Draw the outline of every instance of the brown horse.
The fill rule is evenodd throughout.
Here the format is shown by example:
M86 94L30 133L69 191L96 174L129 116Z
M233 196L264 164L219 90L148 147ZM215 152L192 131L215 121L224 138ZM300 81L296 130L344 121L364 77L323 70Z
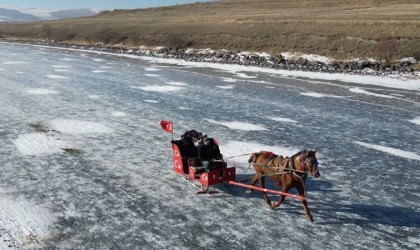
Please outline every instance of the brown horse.
M252 154L248 163L252 163L257 174L252 178L251 183L253 186L258 181L261 188L265 188L265 177L268 177L274 181L276 185L282 186L282 192L286 193L292 188L296 188L300 196L305 197L305 180L308 172L313 177L318 178L320 175L318 168L318 162L315 155L316 151L309 150L304 153L298 153L289 158L289 157L278 156L270 152L264 151ZM282 195L278 201L272 204L266 192L262 192L266 203L272 209L280 206L284 201L286 196ZM307 201L303 198L302 203L306 218L310 221L314 221L307 205ZM302 162L300 159L304 154L306 154L306 159ZM248 193L253 190L247 190Z

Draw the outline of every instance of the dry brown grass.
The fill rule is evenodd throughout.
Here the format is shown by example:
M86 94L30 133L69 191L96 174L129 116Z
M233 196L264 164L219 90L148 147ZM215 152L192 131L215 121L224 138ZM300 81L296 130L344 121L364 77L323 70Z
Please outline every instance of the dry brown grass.
M82 43L120 44L126 46L156 45L177 48L188 47L256 51L264 51L274 54L285 51L321 54L342 59L352 57L374 57L376 45L384 35L391 36L396 42L396 48L392 57L404 57L420 54L420 0L270 0L224 0L215 2L135 10L119 10L103 13L95 17L70 20L24 24L0 25L0 35L36 39L51 39Z

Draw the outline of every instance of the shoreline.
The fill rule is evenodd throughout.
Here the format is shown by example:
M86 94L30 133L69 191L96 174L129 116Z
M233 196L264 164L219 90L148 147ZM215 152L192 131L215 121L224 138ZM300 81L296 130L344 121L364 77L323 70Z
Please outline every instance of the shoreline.
M156 60L162 63L190 65L190 64L219 69L221 65L229 71L257 71L278 74L329 80L336 80L349 82L348 77L356 78L364 77L367 78L371 77L402 81L411 86L403 87L405 89L420 90L420 63L408 60L396 62L392 67L386 67L385 63L369 61L336 61L332 59L320 56L312 55L301 55L301 57L295 57L286 53L274 57L266 53L236 52L226 50L216 51L209 49L196 49L176 50L164 47L152 47L128 48L116 45L112 46L106 46L101 44L91 45L84 45L43 40L33 40L11 39L0 38L0 42L42 46L57 48L81 50L100 53L106 53L125 56L130 56L141 57L146 60ZM396 84L389 86L385 84L381 86L395 88ZM359 83L367 84L366 81L355 81ZM398 67L404 70L390 70ZM325 77L318 78L321 73ZM337 75L343 75L347 77L337 77ZM412 86L414 81L418 86ZM236 68L241 66L240 70Z

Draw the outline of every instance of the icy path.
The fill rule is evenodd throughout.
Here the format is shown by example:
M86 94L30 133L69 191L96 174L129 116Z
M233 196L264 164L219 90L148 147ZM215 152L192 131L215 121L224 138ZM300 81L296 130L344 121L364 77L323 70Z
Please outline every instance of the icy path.
M333 80L310 80L266 72L245 72L229 67L206 68L200 65L176 63L166 64L159 60L148 61L70 50L52 49L18 45L0 44L0 192L0 248L15 249L27 248L92 249L279 249L420 249L420 181L420 124L420 94L410 81L410 91L403 88L384 88L366 83L344 83ZM311 224L306 221L300 203L289 199L280 209L271 211L266 208L260 194L245 195L243 189L220 185L225 195L215 199L195 195L193 189L172 172L170 137L159 128L160 119L173 119L176 138L188 129L197 129L217 138L226 157L262 150L269 150L288 156L303 147L318 148L321 171L321 179L308 179L309 206L316 222ZM247 156L229 160L237 169L239 179L249 178L252 173L247 164ZM386 79L387 86L393 84L392 80Z

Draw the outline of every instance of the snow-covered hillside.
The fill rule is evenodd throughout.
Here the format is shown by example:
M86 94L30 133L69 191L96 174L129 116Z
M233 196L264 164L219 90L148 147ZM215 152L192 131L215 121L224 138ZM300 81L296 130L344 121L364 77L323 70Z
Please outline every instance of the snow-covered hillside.
M90 9L75 9L61 10L55 11L42 9L30 8L23 8L1 7L0 5L0 22L11 22L34 21L40 21L61 19L82 17L95 15L98 12Z

